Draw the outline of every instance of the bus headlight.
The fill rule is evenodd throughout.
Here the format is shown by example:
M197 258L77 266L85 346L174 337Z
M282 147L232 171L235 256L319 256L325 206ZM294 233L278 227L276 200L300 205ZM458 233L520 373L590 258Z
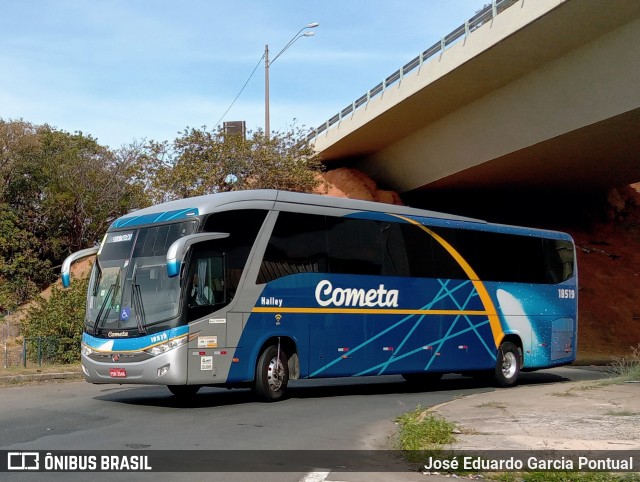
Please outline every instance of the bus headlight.
M153 356L156 356L162 354L186 344L189 338L186 335L179 338L176 338L164 343L156 345L143 351Z
M87 345L83 343L81 345L81 354L85 356L89 356L95 352L93 349L92 349Z

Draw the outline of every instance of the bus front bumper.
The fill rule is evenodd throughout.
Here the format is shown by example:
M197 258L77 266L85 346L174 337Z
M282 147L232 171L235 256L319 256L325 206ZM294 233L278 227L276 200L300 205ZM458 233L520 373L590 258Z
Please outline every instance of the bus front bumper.
M187 380L187 346L185 345L170 351L142 361L131 361L123 362L123 355L118 353L103 354L104 361L96 361L89 355L82 354L81 361L86 382L100 384L143 384L166 385L185 385Z

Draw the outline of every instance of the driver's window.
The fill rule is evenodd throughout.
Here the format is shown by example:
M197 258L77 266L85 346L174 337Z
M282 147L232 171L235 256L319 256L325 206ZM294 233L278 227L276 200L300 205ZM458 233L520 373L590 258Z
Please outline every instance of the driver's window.
M223 273L224 273L224 259L220 254L209 251L200 251L195 253L192 259L192 267L187 292L188 319L191 321L207 315L217 309L227 302L226 298Z

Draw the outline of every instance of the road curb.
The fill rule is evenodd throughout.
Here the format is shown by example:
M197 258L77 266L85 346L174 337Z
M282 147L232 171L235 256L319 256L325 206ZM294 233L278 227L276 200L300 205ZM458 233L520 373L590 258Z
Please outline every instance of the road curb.
M7 385L31 382L40 382L56 380L64 380L81 379L83 376L81 372L61 372L57 373L45 373L23 374L10 375L0 376L0 386Z

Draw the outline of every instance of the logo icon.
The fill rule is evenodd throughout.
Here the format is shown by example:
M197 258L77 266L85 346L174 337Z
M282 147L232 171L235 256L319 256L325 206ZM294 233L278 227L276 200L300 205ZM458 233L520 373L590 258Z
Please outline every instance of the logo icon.
M24 471L29 470L39 470L39 452L8 452L7 457L8 455L7 466L8 470L20 470Z
M128 320L130 317L131 312L131 308L127 306L126 306L122 308L120 315L120 319L124 321Z

